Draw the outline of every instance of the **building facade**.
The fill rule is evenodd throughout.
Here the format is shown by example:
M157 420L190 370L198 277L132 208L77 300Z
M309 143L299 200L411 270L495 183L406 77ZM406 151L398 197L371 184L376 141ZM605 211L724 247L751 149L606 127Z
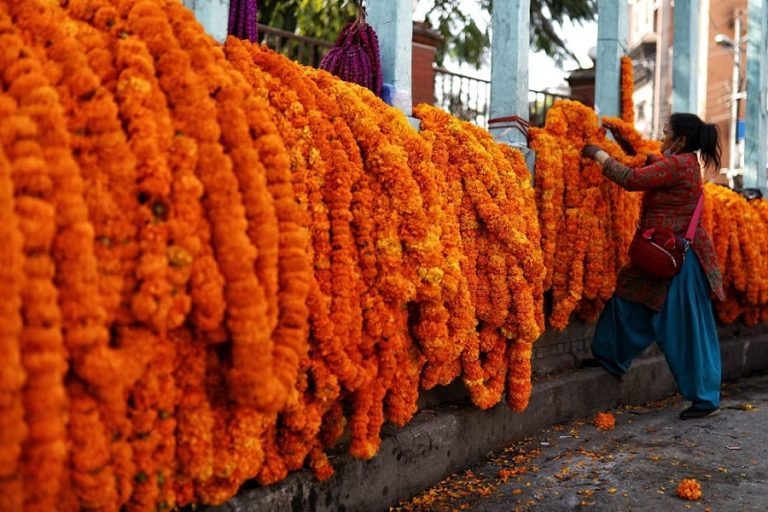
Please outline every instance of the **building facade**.
M628 17L629 27L628 37L629 53L634 62L635 82L634 98L636 123L639 131L647 137L660 137L664 123L671 113L672 83L672 60L674 53L674 0L630 0ZM742 63L738 91L733 91L732 82L735 48L728 45L728 41L736 39L734 32L736 17L741 16L742 38L746 32L747 0L700 0L698 59L698 97L697 114L707 121L719 125L723 147L723 166L727 168L730 156L729 144L731 129L731 109L734 93L744 90L745 64L745 49L743 45L739 48ZM741 168L743 151L741 144L737 146L737 168ZM744 118L743 98L740 102L738 119Z

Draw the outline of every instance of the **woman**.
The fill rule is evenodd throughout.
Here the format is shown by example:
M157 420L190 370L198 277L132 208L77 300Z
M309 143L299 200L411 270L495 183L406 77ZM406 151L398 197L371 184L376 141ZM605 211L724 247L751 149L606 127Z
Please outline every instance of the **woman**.
M719 409L721 370L719 343L711 302L712 292L722 301L724 297L721 277L712 241L699 223L691 249L687 251L682 270L670 280L650 278L629 264L620 271L614 295L599 318L592 344L594 360L584 366L601 366L619 378L628 369L632 360L643 352L655 339L665 355L680 392L693 404L679 415L684 420L707 417ZM697 151L707 167L720 168L721 150L717 126L705 123L693 114L678 113L672 115L664 130L662 149L665 157L653 157L646 167L632 169L622 165L597 146L587 145L582 154L602 164L604 175L628 191L643 191L643 211L639 229L658 227L669 228L682 238L690 223L703 185Z

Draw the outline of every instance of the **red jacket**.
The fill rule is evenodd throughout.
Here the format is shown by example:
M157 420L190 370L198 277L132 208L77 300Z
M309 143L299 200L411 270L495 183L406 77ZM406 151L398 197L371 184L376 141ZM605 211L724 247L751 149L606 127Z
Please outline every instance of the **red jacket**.
M633 169L622 165L612 158L605 162L602 173L628 191L643 191L643 211L641 219L641 230L653 227L665 227L673 230L681 237L685 235L693 214L702 186L701 171L697 156L693 153L685 153L663 158L654 158L648 166ZM655 310L660 310L665 300L671 280L655 280L645 276L629 264L621 270L618 277L615 295L628 300L642 303ZM720 300L724 299L722 280L713 244L708 234L699 221L692 247L703 268L712 291Z

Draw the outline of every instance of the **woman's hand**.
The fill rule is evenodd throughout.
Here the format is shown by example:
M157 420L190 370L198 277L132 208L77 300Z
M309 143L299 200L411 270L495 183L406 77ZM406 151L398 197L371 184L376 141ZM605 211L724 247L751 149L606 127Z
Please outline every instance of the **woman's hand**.
M583 156L591 159L596 160L596 156L598 152L602 151L602 148L600 146L593 144L587 144L582 151Z
M613 128L609 128L610 131L615 140L619 145L627 156L635 156L636 152L632 145L625 139L619 130Z

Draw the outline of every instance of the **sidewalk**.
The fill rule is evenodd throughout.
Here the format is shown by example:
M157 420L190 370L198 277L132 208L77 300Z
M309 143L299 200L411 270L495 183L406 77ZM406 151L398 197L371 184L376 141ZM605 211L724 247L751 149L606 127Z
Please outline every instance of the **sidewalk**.
M722 408L720 415L696 421L680 421L677 414L688 405L677 396L640 407L622 407L614 410L616 425L614 430L602 431L593 426L591 417L541 430L533 437L512 445L466 471L455 474L431 489L391 510L440 512L458 510L507 512L514 510L553 511L578 510L611 511L768 511L768 373L724 385ZM684 478L694 478L702 485L702 499L688 502L676 496L677 484Z

